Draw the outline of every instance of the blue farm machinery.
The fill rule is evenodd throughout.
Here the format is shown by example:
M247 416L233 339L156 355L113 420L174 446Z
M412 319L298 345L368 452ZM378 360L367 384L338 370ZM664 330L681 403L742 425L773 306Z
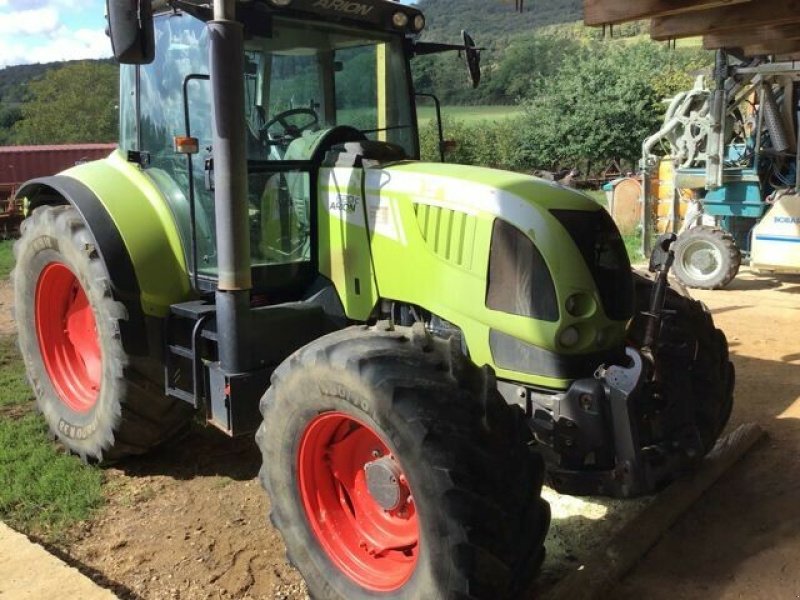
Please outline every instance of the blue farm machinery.
M751 270L758 273L800 273L800 194L798 136L800 121L800 62L766 62L761 59L741 61L720 50L717 55L713 86L700 76L693 89L679 94L672 99L667 110L663 127L643 143L643 211L644 251L649 253L653 231L673 231L678 234L675 250L674 274L684 284L692 288L715 289L724 287L736 277L741 264L749 263ZM668 152L663 159L655 155L659 146Z

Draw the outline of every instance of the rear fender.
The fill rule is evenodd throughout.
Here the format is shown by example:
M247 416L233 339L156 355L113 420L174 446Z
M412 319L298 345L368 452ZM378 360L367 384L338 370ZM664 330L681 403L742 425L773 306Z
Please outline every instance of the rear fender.
M67 203L75 207L86 223L96 243L95 248L107 266L114 297L125 305L129 315L123 335L127 352L136 355L148 354L148 347L145 322L154 317L159 320L167 315L171 304L189 299L191 295L188 275L179 235L173 218L161 194L141 169L125 160L118 151L105 159L80 165L57 175L33 180L24 184L16 194L24 199L27 213L38 206Z

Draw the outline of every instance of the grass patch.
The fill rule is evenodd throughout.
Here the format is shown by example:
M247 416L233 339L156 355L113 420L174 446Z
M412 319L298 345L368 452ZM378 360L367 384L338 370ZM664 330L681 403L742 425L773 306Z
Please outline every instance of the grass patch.
M14 263L13 248L14 240L2 240L0 243L0 279L8 278L12 269L13 269Z
M97 468L85 466L75 457L59 452L56 446L47 439L47 427L39 415L29 414L19 419L0 419L0 518L13 527L27 533L35 534L51 541L59 538L69 526L90 516L92 510L102 503L102 472Z
M23 365L14 338L0 336L0 519L17 529L53 541L60 539L71 525L89 517L92 510L102 504L102 472L97 468L85 466L77 457L66 454L47 438L48 428L41 416L33 413L33 395L27 383Z
M9 407L22 406L29 403L34 398L26 378L23 365L19 355L15 340L11 337L0 337L0 415L4 414L3 409Z
M475 106L442 106L442 119L449 118L463 122L467 124L471 124L482 121L494 121L503 120L519 116L522 114L521 108L513 105L479 105ZM418 105L417 110L418 120L420 127L435 119L435 108L431 105Z
M602 206L607 208L607 199L606 192L599 190L583 190L584 193L590 197L596 202Z
M623 240L629 257L632 263L637 263L642 261L644 257L641 251L641 237L637 234L631 234L629 235L623 235Z

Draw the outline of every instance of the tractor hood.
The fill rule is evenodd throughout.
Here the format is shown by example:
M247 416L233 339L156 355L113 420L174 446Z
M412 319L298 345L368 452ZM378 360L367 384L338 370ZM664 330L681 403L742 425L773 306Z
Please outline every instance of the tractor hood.
M399 192L413 197L416 201L474 214L481 213L505 220L527 234L535 241L548 237L548 227L553 225L551 210L594 211L602 210L601 206L585 194L557 183L522 174L480 167L448 164L409 161L386 166L379 171L367 171L368 188L376 183L382 192Z

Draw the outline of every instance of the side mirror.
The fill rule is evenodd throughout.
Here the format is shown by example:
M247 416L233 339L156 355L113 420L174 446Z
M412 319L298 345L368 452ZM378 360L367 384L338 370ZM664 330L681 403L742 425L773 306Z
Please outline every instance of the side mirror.
M480 65L480 49L477 48L473 39L466 31L462 30L461 32L464 45L466 62L470 77L472 82L473 88L477 88L479 84L481 76Z
M107 17L109 26L108 31L111 40L113 55L119 63L139 65L151 63L155 57L155 47L152 8L151 0L106 0Z

